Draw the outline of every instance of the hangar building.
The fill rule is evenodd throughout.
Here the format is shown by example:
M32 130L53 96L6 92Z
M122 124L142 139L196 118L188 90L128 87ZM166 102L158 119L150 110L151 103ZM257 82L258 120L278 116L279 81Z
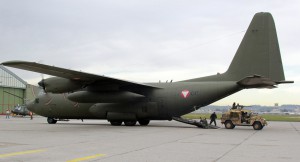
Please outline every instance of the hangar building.
M7 109L12 110L15 106L19 104L20 105L25 104L26 100L31 100L35 98L39 88L35 86L27 84L28 83L9 70L2 65L0 65L0 114L4 114Z

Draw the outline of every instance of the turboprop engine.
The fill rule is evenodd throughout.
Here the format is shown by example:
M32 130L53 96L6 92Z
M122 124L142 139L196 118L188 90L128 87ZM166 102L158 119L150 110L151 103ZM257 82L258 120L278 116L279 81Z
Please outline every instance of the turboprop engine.
M45 79L44 79L39 82L38 84L43 88L45 92L58 93L62 93L71 92L79 89L82 88L82 84L79 83L73 80L63 78L59 77L53 77Z

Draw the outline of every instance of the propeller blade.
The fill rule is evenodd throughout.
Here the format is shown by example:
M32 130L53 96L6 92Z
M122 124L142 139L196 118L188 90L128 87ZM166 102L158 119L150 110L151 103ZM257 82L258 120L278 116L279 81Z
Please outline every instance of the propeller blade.
M46 87L44 86L46 86L43 78L39 83L38 81L38 86L39 84L40 88L41 86L44 91L45 93L46 91Z

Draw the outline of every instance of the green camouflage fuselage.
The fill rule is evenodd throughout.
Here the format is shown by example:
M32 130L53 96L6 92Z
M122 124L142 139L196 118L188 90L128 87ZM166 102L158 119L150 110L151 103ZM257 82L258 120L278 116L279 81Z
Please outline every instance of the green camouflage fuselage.
M169 120L175 116L180 116L191 112L236 92L242 89L235 83L237 82L229 81L222 82L218 81L215 82L184 82L164 83L150 84L152 85L161 87L161 89L156 89L149 92L142 98L136 101L120 103L79 103L68 100L68 93L58 94L46 93L38 96L36 100L29 104L28 108L32 111L42 116L66 119L107 119L107 113L118 113L131 114L138 119L142 119L145 118L151 120Z

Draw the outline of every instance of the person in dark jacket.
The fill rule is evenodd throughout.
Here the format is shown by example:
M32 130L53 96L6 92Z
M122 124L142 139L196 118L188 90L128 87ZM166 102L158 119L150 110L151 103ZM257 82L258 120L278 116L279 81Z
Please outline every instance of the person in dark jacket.
M213 112L210 117L210 123L211 125L213 121L216 127L216 120L217 116L215 112Z

